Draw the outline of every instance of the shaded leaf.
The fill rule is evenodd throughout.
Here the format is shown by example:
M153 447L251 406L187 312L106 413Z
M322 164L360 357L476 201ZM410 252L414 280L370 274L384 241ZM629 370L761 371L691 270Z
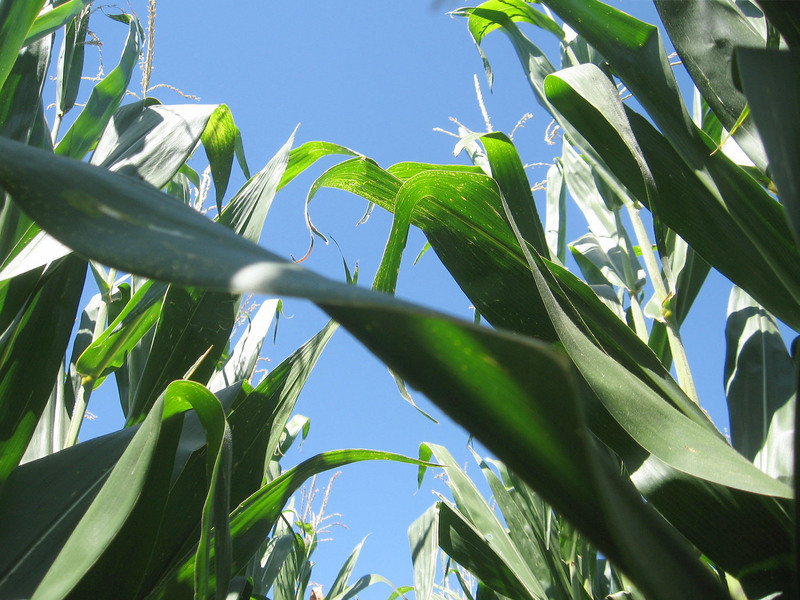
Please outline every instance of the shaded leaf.
M731 438L733 446L765 472L786 482L791 480L793 469L792 441L794 432L795 376L794 362L786 349L774 318L738 288L733 288L729 302L726 335L725 387L731 426Z

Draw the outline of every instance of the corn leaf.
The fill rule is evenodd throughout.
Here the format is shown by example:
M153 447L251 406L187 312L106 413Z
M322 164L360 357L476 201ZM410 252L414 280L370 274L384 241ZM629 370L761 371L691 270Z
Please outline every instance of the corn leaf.
M108 127L103 131L92 156L90 163L143 180L158 188L164 187L181 168L194 150L216 107L212 105L184 105L164 106L147 99L122 106L114 112Z
M3 2L0 6L0 42L0 88L2 88L15 62L29 30L36 19L44 4L44 0L24 0L20 2Z
M124 14L111 17L121 22L127 23L129 27L128 37L118 66L94 87L85 107L62 139L57 145L55 151L61 155L81 159L88 153L95 144L121 102L127 89L133 71L136 66L141 48L142 30L137 18Z

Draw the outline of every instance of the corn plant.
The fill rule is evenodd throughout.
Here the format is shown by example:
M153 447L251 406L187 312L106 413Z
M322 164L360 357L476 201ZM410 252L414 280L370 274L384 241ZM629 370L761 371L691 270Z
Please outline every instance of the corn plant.
M462 12L477 43L496 29L509 35L538 101L554 116L565 135L564 179L572 196L590 202L577 185L586 172L611 214L628 213L656 299L647 309L637 268L618 273L603 261L608 228L573 246L587 278L602 275L609 284L584 281L565 268L560 225L543 226L521 161L509 137L497 132L468 136L463 146L482 150L481 167L403 163L387 168L333 144L315 143L283 150L287 165L276 187L326 153L354 156L322 174L308 196L327 186L353 191L395 215L391 233L372 291L319 276L169 198L152 183L65 154L48 152L38 101L25 139L0 138L0 183L14 201L12 206L72 251L60 265L86 258L138 277L230 295L249 292L307 297L358 338L401 378L423 392L487 446L521 482L537 492L647 598L729 598L740 589L750 598L797 595L794 453L794 366L774 333L773 318L798 329L797 167L795 162L797 94L775 92L796 89L798 28L794 4L773 2L681 1L657 3L664 25L706 104L698 127L685 107L658 29L593 0L546 0L559 19L522 0L492 0ZM731 445L700 409L680 340L680 324L702 279L703 260L741 288L731 305L728 392L734 426ZM490 328L458 320L392 297L410 225L418 226ZM225 575L238 575L267 532L253 512L292 485L282 475L229 518L234 553L231 562L221 559L227 537L216 530L213 544ZM201 536L199 547L180 548L181 564L149 592L138 579L128 587L145 596L180 596L205 593L207 560ZM4 14L0 62L0 82L20 81L9 74L40 7L15 1L13 15ZM164 402L156 401L127 447L125 460L162 450L148 435L161 423ZM560 37L570 60L560 71L520 29L523 22ZM754 164L745 170L718 151L713 127L730 132ZM113 512L119 530L141 526L153 514L108 511L105 494L99 509L87 513L86 526ZM502 586L482 572L484 589L521 598L542 598L547 586ZM41 585L54 581L87 595L63 575L68 553L61 553ZM302 475L345 459L337 455L317 459ZM629 248L628 267L636 250L617 227L617 247ZM13 466L1 498L15 498L8 485L25 467ZM49 297L43 289L7 296L35 300ZM639 104L622 101L616 83L623 83ZM652 213L652 233L636 215L644 209ZM80 577L92 571L88 563L68 570ZM155 495L163 488L142 484L136 488ZM30 423L19 416L5 432ZM63 150L85 144L77 135ZM14 325L36 324L32 314ZM115 468L106 485L123 477ZM562 201L553 182L554 208ZM655 316L659 324L647 326L646 314Z
M489 597L495 594L507 597L580 598L604 598L629 591L625 578L565 520L555 513L545 501L499 461L474 457L492 492L492 505L483 497L474 483L445 448L432 444L423 444L422 450L443 465L454 502L443 497L410 526L409 533L415 576L415 589L418 596L446 600L454 595L448 585L448 577L454 574L459 586L461 598ZM455 561L462 569L446 569L443 584L436 586L436 566L439 547L448 561Z
M274 463L283 453L291 414L301 388L337 326L332 322L255 385L250 381L278 302L268 299L254 312L246 310L241 293L176 283L110 267L57 242L4 192L0 240L2 246L0 396L0 598L130 598L251 596L244 571L279 518L284 505L310 475L359 460L395 458L383 452L338 451L316 456L285 472L275 472ZM89 2L76 1L57 4L24 1L0 3L0 131L4 143L107 176L121 185L154 193L163 209L185 211L247 244L258 239L275 192L303 168L285 145L262 171L250 177L243 154L240 134L226 105L163 105L153 97L122 104L143 45L143 31L136 17L124 14L111 16L129 31L119 64L95 84L76 118L67 115L78 106L90 16ZM126 427L109 435L77 443L91 394L113 374ZM205 149L216 189L216 222L198 213L209 188L186 162L200 144ZM64 32L56 69L56 115L51 129L45 119L43 89L52 53L53 31ZM249 181L226 203L226 189L235 155ZM151 230L181 235L179 224L154 221L139 211ZM80 310L88 267L100 291ZM124 233L116 242L136 253L139 242ZM248 322L231 345L232 331L241 318ZM79 227L73 232L91 241L92 231ZM198 266L205 251L202 243L194 247ZM81 323L73 336L76 315Z

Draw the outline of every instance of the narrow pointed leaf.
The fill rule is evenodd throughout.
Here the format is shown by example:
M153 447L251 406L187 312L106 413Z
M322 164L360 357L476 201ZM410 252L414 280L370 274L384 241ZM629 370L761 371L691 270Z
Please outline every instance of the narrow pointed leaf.
M94 87L85 107L55 149L56 153L74 158L81 159L91 150L120 104L123 98L138 60L143 32L136 18L129 15L116 15L115 19L128 24L129 28L128 37L118 66Z
M414 581L415 597L419 600L432 600L438 559L438 507L434 504L409 527L408 534L411 550L412 561L414 569Z
M266 485L237 507L231 515L231 534L234 542L233 557L233 572L237 571L244 566L266 537L285 504L291 496L309 477L322 472L357 462L368 460L388 460L412 464L419 464L417 460L391 453L366 450L341 450L324 453L307 460ZM175 573L164 579L148 598L172 598L185 594L190 590L193 576L193 561L189 560ZM209 582L212 589L216 583L213 578Z
M58 60L56 86L56 114L65 114L74 107L80 87L85 55L85 40L87 35L90 15L90 11L87 7L77 17L67 24Z
M747 47L762 48L766 46L766 24L762 21L760 31L753 21L742 13L735 2L728 0L657 0L655 4L669 37L695 84L726 130L734 131L734 125L748 103L744 96L734 85L731 64L735 47ZM766 156L757 130L751 119L746 119L733 133L737 142L758 167L764 170L767 165Z
M329 589L326 597L330 600L343 597L349 586L349 580L355 567L355 565L366 538L364 538L351 553L342 566L337 574L335 579Z
M202 135L202 140L209 162L216 192L216 204L218 212L222 212L222 204L230 176L235 150L236 140L240 133L234 122L232 114L229 108L223 104L216 108L212 114Z

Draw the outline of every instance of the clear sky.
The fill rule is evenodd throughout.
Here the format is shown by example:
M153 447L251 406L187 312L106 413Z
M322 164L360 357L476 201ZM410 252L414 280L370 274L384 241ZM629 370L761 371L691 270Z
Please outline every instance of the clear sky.
M478 73L494 128L508 133L527 111L535 114L514 136L524 163L550 163L561 149L543 142L549 118L537 105L508 42L499 32L489 36L483 45L495 69L495 90L490 93L465 21L445 14L461 4L449 1L418 0L402 3L369 0L246 1L223 5L216 1L170 1L157 5L154 68L150 84L169 84L208 103L228 103L240 128L251 171L260 170L300 123L295 143L321 139L347 146L378 161L383 167L405 160L442 163L466 161L451 155L455 140L432 129L456 129L447 118L454 117L473 130L483 130L483 120L475 97L473 74ZM341 329L330 343L298 404L297 411L311 418L311 433L302 450L287 457L286 467L324 450L352 447L380 449L416 456L419 442L430 441L447 446L458 460L472 461L465 448L469 436L446 419L417 393L414 398L441 421L435 426L402 400L385 368ZM334 486L328 508L348 529L333 528L334 541L320 545L312 580L328 589L339 567L356 544L370 533L353 577L376 572L399 586L413 584L406 529L435 499L430 488L444 489L429 473L422 490L416 494L416 471L408 465L361 464L344 469ZM712 278L684 328L688 354L694 365L701 400L720 428L727 427L722 382L724 327L729 284L719 276ZM358 261L362 285L370 285L391 225L390 216L377 209L366 224L355 227L367 204L357 196L323 190L311 205L311 218L320 230L336 239L351 269ZM470 304L430 251L413 267L413 259L425 242L419 231L411 237L397 289L398 296L471 320ZM309 184L333 161L324 161L277 194L260 243L287 257L304 255L309 241L302 212ZM269 339L263 353L273 366L324 325L327 317L307 301L287 299L275 346ZM107 71L117 61L126 27L96 15L93 24L105 44L103 54ZM88 410L100 417L85 426L83 437L119 428L113 398L93 397ZM317 243L306 267L343 279L340 250ZM622 0L622 8L653 22L653 5L643 0ZM547 52L557 48L548 34L524 28ZM169 104L188 102L169 90L157 89L150 94ZM570 239L578 238L586 229L583 219L571 212ZM387 598L390 588L377 586L361 594L362 598ZM528 172L532 184L545 179L546 167L532 167ZM147 2L132 0L132 7L144 22ZM243 181L240 175L229 187L228 199ZM543 215L544 192L534 195ZM469 471L481 478L472 464Z

